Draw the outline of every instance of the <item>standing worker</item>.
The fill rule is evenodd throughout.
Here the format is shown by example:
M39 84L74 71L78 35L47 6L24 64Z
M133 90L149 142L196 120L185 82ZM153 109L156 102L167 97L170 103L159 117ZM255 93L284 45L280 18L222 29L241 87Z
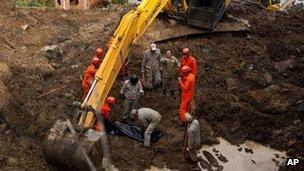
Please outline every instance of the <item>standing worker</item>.
M152 43L150 46L150 49L146 50L144 54L142 62L141 69L142 76L146 77L147 84L147 88L150 89L152 89L160 85L161 79L160 69L159 62L161 58L161 53L159 49L157 48L156 44Z
M193 100L193 99L195 92L195 77L191 72L191 68L187 66L183 66L181 69L181 77L179 81L179 83L181 91L181 101L179 114L180 118L180 120L183 124L186 122L185 115L188 112L190 112L190 105Z
M156 111L152 109L148 108L141 108L137 110L132 110L132 118L137 118L141 121L143 125L146 129L144 135L144 147L150 147L151 134L156 127L156 125L160 122L161 118L161 115Z
M139 79L136 75L130 75L132 76L128 79L130 80L126 80L123 85L120 92L120 97L125 100L124 101L123 105L124 107L123 115L123 119L125 122L128 118L129 119L131 112L135 106L139 98L140 94L144 93L143 88Z
M198 120L194 119L193 118L188 112L185 116L187 124L187 128L185 138L186 145L185 143L184 146L186 149L187 154L185 155L187 160L188 159L189 159L194 162L197 162L197 156L196 152L201 146L201 137L200 126Z
M112 130L112 124L110 122L110 117L111 109L116 103L116 101L114 97L110 96L108 96L105 101L103 105L101 106L101 110L100 110L103 117L103 119L106 131L109 132ZM94 125L94 129L98 131L100 131L102 130L102 126L101 123L99 123L96 119L96 121Z
M82 82L83 95L82 98L84 99L88 93L91 86L94 80L94 76L98 69L99 69L100 63L100 59L98 57L94 56L91 61L90 67L89 65L84 73L84 76Z
M164 56L164 57L161 58L160 62L162 74L162 80L164 93L168 96L171 94L172 95L174 95L175 90L176 92L176 87L178 75L177 72L176 72L179 67L179 62L176 58L176 57L171 54L170 50L167 50Z
M197 76L197 66L196 59L190 55L190 51L189 48L183 48L182 53L183 54L181 59L180 60L180 68L184 67L182 66L187 66L191 68L192 71L191 71L194 76Z

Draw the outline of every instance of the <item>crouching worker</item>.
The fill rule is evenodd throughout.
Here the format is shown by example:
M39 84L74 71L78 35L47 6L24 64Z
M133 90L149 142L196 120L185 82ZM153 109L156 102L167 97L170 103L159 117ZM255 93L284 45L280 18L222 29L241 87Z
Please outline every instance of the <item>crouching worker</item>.
M138 118L142 123L146 129L144 135L144 146L146 147L150 147L151 134L154 129L155 129L157 125L160 121L161 119L161 115L156 111L152 109L148 108L141 108L137 110L137 109L132 110L131 117L134 118Z
M193 118L189 113L186 113L185 118L186 118L187 126L186 136L186 141L185 141L187 144L185 157L186 159L190 159L191 161L196 162L198 161L196 152L201 146L201 137L200 126L198 120L194 119Z
M110 122L110 118L111 108L115 105L116 101L114 97L110 96L108 96L105 101L103 105L101 107L101 114L103 118L104 125L107 133L111 132L113 128L113 124ZM98 131L102 131L102 125L96 120L94 125L94 129Z

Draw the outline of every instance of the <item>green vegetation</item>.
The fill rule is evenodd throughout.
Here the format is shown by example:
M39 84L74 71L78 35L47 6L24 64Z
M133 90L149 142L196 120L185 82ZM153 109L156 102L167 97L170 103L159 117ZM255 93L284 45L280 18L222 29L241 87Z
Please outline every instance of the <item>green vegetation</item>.
M17 4L18 7L25 8L40 7L40 8L43 7L54 7L54 1L52 0L17 0L16 4Z

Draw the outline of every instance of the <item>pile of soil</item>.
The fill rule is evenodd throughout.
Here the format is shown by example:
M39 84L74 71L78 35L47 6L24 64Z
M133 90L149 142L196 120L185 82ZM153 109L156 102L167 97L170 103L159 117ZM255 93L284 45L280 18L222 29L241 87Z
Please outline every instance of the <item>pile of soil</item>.
M283 12L269 14L262 8L250 5L242 4L231 9L230 13L239 15L249 20L252 30L249 32L209 35L193 38L182 38L158 44L161 50L170 49L175 56L180 57L180 49L186 46L190 48L192 53L197 59L199 70L196 99L197 103L197 117L201 124L210 125L209 131L213 130L215 135L222 136L231 142L237 144L242 142L246 139L254 140L277 149L287 150L292 157L304 157L304 114L303 90L304 86L303 78L304 46L304 12L290 14ZM75 110L71 103L81 97L81 74L87 66L96 46L106 48L106 43L115 29L121 17L129 9L122 6L111 6L108 11L100 9L88 11L71 11L65 12L51 9L39 10L15 9L11 3L2 3L0 8L5 10L1 10L0 17L1 36L0 41L1 59L11 74L0 80L7 91L3 92L6 96L5 103L0 108L0 125L5 128L0 129L0 168L51 169L56 169L56 166L49 165L44 159L40 147L42 141L55 121L63 118ZM184 163L181 156L181 147L183 135L183 128L178 125L178 117L179 97L165 97L160 91L151 92L147 91L140 101L139 106L150 107L159 111L163 117L159 127L165 134L151 149L144 149L142 145L137 142L126 137L110 136L111 154L115 166L122 170L141 170L153 166L184 170L190 170L194 167L189 163ZM129 72L139 74L142 55L147 46L152 40L141 40L147 43L138 43L132 48L130 56ZM111 95L117 96L123 80L119 77L112 88ZM112 120L120 120L122 109L119 103L113 110ZM37 98L38 96L63 85L67 87L53 93ZM152 24L151 28L158 29L158 25Z

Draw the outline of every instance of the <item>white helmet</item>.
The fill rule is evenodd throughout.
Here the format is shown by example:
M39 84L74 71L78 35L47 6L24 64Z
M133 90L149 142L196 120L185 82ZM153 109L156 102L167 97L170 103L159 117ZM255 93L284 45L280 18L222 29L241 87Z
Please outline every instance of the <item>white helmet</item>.
M150 49L153 51L157 50L157 47L155 43L153 43L150 45Z
M186 122L189 123L193 121L193 117L188 113L186 113L185 116Z
M133 109L131 112L131 116L133 119L136 115L138 111L137 109Z

